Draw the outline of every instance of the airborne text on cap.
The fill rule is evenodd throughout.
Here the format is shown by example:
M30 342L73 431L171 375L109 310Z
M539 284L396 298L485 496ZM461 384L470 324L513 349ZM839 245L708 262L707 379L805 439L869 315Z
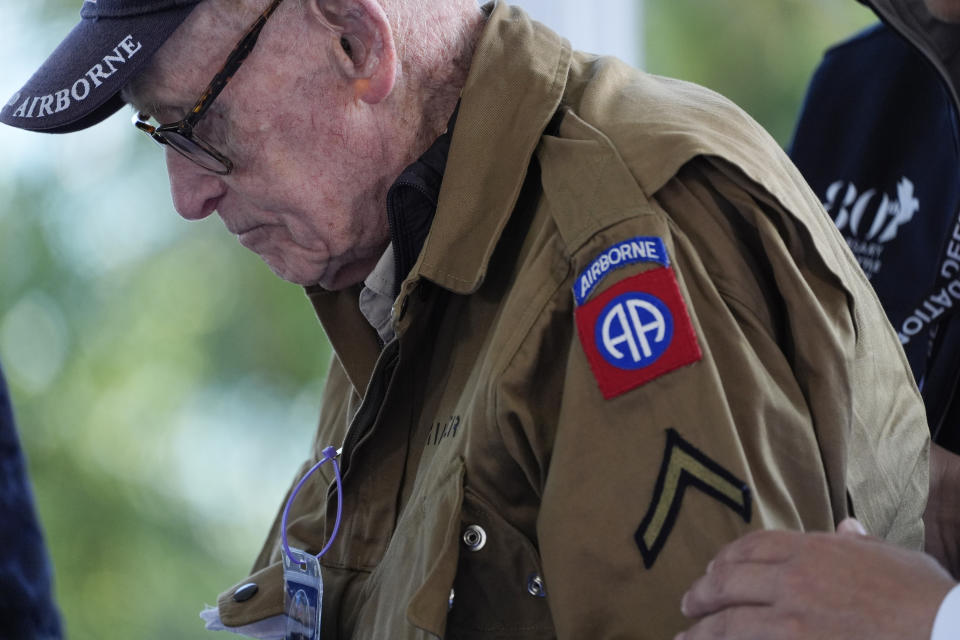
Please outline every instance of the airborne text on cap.
M116 65L122 65L143 48L140 42L134 42L132 35L127 35L112 51L69 87L47 95L26 97L13 113L13 117L26 118L41 118L61 112L70 107L71 101L80 102L84 100L107 79L117 71ZM15 98L11 103L17 103Z

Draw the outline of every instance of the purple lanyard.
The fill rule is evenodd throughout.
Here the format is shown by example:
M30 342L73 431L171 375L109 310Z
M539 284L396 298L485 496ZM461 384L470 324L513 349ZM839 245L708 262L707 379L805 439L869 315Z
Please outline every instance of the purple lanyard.
M300 479L287 501L282 518L282 545L287 557L297 566L301 562L292 554L288 542L287 532L289 511L297 494L309 477L328 461L332 462L335 474L338 504L335 525L330 539L316 556L318 559L327 553L338 534L341 522L343 500L342 485L339 466L336 460L340 452L332 447L328 447L323 450L323 458L318 462Z

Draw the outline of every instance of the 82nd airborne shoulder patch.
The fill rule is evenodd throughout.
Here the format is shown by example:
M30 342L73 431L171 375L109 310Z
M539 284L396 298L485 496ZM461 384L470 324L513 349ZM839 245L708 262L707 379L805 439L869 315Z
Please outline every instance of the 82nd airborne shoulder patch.
M701 360L702 354L672 268L664 266L625 279L575 310L576 322L581 343L604 398L609 400L669 372Z
M653 262L668 268L670 264L665 245L662 239L657 237L637 237L617 243L605 250L587 266L578 278L574 286L574 294L578 305L583 305L594 289L610 272L625 266L642 262Z

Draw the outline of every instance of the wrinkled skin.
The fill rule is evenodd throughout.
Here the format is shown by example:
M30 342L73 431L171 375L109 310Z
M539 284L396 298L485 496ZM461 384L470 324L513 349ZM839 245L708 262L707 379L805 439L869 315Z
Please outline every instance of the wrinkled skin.
M854 519L842 522L836 534L763 531L750 534L725 547L682 599L683 614L699 621L675 640L836 640L928 640L939 604L956 582L930 555L903 549L861 534L864 530Z
M938 19L945 22L957 23L960 22L960 1L956 0L924 0L925 4L930 12Z
M171 191L176 211L186 219L197 220L216 212L242 245L259 254L276 274L293 283L340 289L364 280L390 241L384 206L388 186L417 152L417 129L397 122L405 112L399 98L396 57L390 27L375 0L332 0L319 3L283 3L266 25L255 48L195 131L235 163L232 175L220 176L207 172L168 148L166 155ZM210 1L201 3L152 59L149 67L125 92L125 98L163 123L181 119L219 69L245 29L241 21L224 21L221 7ZM252 22L263 1L250 9L243 18ZM350 20L338 18L339 10L350 9Z

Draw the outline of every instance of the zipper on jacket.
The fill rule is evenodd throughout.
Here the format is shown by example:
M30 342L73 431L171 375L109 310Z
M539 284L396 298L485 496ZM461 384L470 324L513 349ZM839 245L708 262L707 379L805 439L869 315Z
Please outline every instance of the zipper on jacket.
M366 434L368 434L384 401L398 361L399 341L395 338L385 345L377 361L365 394L360 406L349 427L342 446L341 469L341 477L344 482L348 476L354 450Z

